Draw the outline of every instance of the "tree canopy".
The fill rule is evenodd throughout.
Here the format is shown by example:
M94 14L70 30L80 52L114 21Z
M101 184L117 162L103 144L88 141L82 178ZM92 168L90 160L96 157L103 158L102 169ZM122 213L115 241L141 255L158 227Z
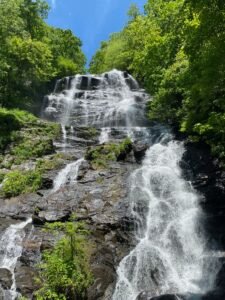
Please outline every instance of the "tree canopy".
M85 66L86 60L81 48L82 45L80 39L73 35L70 30L64 30L47 25L45 19L48 14L49 6L45 0L2 0L0 3L0 41L1 45L0 52L0 105L10 107L15 106L27 106L32 100L36 100L40 96L46 91L46 87L50 82L56 78L74 74L85 71Z
M129 12L130 20L120 33L112 34L109 40L104 42L91 61L90 70L96 74L114 68L126 70L136 77L155 98L149 105L149 118L173 124L182 131L188 133L192 140L204 140L210 145L213 152L225 159L225 24L225 1L218 0L147 0L144 14L137 13L133 6Z

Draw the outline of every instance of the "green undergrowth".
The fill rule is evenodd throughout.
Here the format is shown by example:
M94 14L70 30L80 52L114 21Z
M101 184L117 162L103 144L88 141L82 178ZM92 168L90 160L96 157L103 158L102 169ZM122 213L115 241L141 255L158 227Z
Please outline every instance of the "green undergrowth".
M1 191L5 197L11 197L16 196L21 194L33 192L40 188L42 181L41 173L37 171L24 171L22 172L18 170L17 170L9 172L7 175L5 175Z
M59 124L44 121L39 119L30 113L17 109L9 110L4 108L0 108L0 182L2 185L0 194L5 197L9 197L18 196L18 195L36 191L42 186L42 177L46 171L58 168L64 163L63 158L61 154L56 154L54 149L53 140L57 138L60 134L60 128ZM28 163L29 170L23 165ZM29 167L29 163L31 163L32 167Z
M116 161L125 159L128 153L130 152L132 148L132 144L131 140L128 138L118 144L112 143L100 145L93 147L89 148L86 153L85 158L89 161L90 161L93 168L96 169L107 168L109 162L112 161Z
M42 257L42 263L38 266L39 272L38 284L42 287L35 293L36 300L42 300L53 299L57 300L76 299L86 299L87 293L87 288L93 283L93 277L91 273L89 261L90 261L91 246L87 239L89 233L84 223L71 221L64 223L58 222L46 225L45 229L46 231L56 235L57 242L52 249L44 251Z
M40 171L42 173L44 173L51 170L57 169L63 166L64 162L64 159L66 159L65 155L62 153L58 153L51 156L52 157L38 159L36 165L36 169Z
M27 112L18 109L8 110L4 108L0 108L0 153L3 154L8 153L15 157L15 163L18 164L31 158L41 157L41 156L53 153L54 151L53 143L52 141L60 135L60 128L59 124L47 122L41 120L37 118L33 115Z
M91 127L81 127L80 130L78 128L77 132L77 136L81 138L87 139L91 139L95 138L99 135L99 131L95 128Z
M17 169L6 172L0 172L0 183L2 183L2 187L0 193L4 197L8 198L16 196L23 194L34 192L41 188L42 184L42 179L44 174L51 170L60 168L64 163L64 158L63 154L58 153L53 155L46 158L36 159L34 170L19 170Z

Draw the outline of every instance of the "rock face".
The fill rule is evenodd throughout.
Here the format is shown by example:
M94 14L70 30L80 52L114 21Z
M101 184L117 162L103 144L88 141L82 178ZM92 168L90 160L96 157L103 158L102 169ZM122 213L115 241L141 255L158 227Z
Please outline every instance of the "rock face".
M216 241L216 245L223 251L225 250L225 233L224 229L225 225L225 172L221 166L220 166L218 161L211 156L209 148L203 144L198 144L186 143L186 151L183 159L184 163L183 168L185 176L192 182L194 188L200 192L204 197L202 201L201 205L207 214L207 219L205 222L206 228L208 235L212 240ZM211 243L212 246L215 245L215 243Z
M133 146L134 158L135 156L136 161L140 163L144 157L146 152L149 147L150 146L146 143L139 141L133 144Z
M202 196L201 206L206 214L206 218L204 221L205 230L208 238L208 242L207 246L213 251L219 251L215 255L220 257L220 261L221 269L217 276L215 290L202 298L205 300L220 300L225 299L225 288L224 284L225 276L225 229L225 175L224 168L222 167L217 159L213 158L207 145L200 143L192 143L188 142L186 145L186 151L184 154L182 165L183 172L185 177L192 182L193 186Z
M4 268L0 268L0 284L3 289L6 290L10 289L13 283L12 274L9 269Z

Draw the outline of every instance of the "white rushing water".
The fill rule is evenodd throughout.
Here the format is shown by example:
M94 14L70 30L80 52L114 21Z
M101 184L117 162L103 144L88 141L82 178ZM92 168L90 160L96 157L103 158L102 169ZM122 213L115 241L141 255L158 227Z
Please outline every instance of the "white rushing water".
M148 291L153 296L170 293L178 293L185 294L189 293L198 294L203 294L213 288L215 273L216 263L214 266L206 259L209 254L205 249L205 239L201 229L203 213L199 206L198 195L191 187L189 183L182 178L179 163L182 157L184 150L183 144L171 140L168 144L158 143L154 145L149 149L141 167L132 174L131 179L130 198L133 214L138 223L136 235L138 241L137 245L121 262L118 269L118 280L112 300L135 300L139 293L143 291Z
M86 75L77 75L69 79L65 78L57 82L54 92L50 95L46 97L47 106L44 110L44 116L57 121L61 123L63 127L68 126L91 126L99 128L126 127L141 126L141 123L146 122L145 117L145 105L148 99L148 95L143 91L138 89L138 84L131 76L121 71L114 70L98 76Z
M3 234L0 240L0 268L5 268L9 270L12 274L13 283L10 290L6 291L5 292L4 299L11 300L13 300L17 298L18 294L16 291L15 273L14 272L16 265L17 262L22 253L23 247L23 241L25 237L25 232L24 228L30 223L33 222L31 218L26 221L16 224L10 225Z
M67 184L71 183L75 183L78 175L79 168L82 163L84 160L84 158L81 158L81 159L66 165L64 169L61 170L55 178L53 188L51 192L53 193L59 190L59 189Z

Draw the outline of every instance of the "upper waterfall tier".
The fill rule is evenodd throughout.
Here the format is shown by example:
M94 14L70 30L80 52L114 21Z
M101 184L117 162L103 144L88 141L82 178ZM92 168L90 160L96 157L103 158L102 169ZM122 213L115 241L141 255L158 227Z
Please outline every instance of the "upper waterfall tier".
M68 77L58 80L53 93L45 97L45 102L44 117L59 122L65 126L93 126L98 128L105 127L118 127L123 126L127 127L142 126L146 126L145 109L146 102L150 99L144 91L140 89L138 84L134 78L126 72L114 70L98 76L90 75L77 75L73 77Z

